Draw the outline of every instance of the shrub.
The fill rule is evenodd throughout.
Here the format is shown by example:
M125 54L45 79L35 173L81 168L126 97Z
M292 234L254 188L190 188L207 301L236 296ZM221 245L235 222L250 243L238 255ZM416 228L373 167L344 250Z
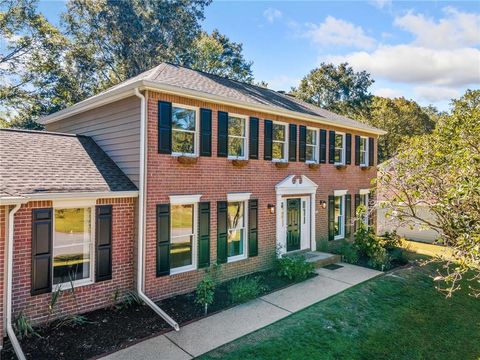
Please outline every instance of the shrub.
M308 263L303 256L286 256L288 257L283 257L276 260L277 273L279 276L288 278L288 279L296 282L305 280L309 277L314 273L315 267L313 263Z
M395 230L391 232L386 232L383 236L383 243L384 247L388 250L392 250L397 248L400 247L401 243L401 237L397 234Z
M128 308L135 305L139 306L143 305L143 302L138 293L132 290L127 290L124 296L123 301L121 305L121 307Z
M231 299L233 303L243 303L249 300L253 299L257 297L262 293L263 289L262 281L260 277L246 277L234 280L233 280L229 286L228 289Z
M357 248L361 256L364 256L368 258L368 264L375 269L383 270L390 267L390 259L383 240L374 234L372 228L359 221L358 229L355 234L354 244ZM357 212L357 216L362 214Z
M381 247L375 249L375 251L371 253L369 257L368 264L373 268L380 270L385 270L389 269L391 264L390 262L390 258L385 248Z
M39 336L35 331L28 317L22 312L20 312L16 318L13 325L15 332L19 339L23 339L25 337L29 337L33 335Z
M357 247L355 245L348 242L345 242L340 248L338 252L343 257L343 261L347 263L353 264L357 264L359 260L359 256Z
M216 284L211 275L207 273L198 284L196 290L196 297L195 301L196 303L204 306L204 312L206 316L208 310L208 306L212 304L214 300L214 296Z
M408 253L402 248L395 248L389 252L391 260L403 265L407 264L409 261Z

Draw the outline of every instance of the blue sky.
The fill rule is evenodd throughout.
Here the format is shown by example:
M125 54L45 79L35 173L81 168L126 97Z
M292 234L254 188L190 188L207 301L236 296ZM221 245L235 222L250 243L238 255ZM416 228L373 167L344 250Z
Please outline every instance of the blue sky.
M377 0L373 1L310 1L306 2L292 1L214 1L206 10L203 28L208 31L218 29L232 40L243 43L245 58L252 61L255 79L269 82L269 87L276 90L289 90L291 86L296 86L302 77L322 62L349 62L356 70L367 70L376 81L371 90L375 94L392 97L401 96L414 99L423 105L433 104L441 109L447 109L451 98L460 96L468 88L480 88L480 2L440 1L430 1L420 2ZM52 22L57 22L59 14L65 7L64 2L42 0L39 8Z

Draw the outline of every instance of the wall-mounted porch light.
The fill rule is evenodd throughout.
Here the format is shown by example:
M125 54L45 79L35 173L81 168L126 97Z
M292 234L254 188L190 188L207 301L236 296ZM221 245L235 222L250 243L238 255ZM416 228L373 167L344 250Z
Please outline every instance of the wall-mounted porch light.
M273 204L268 204L267 207L270 213L271 214L275 214L275 205Z
M320 202L320 206L322 209L326 209L327 205L326 201L322 200Z

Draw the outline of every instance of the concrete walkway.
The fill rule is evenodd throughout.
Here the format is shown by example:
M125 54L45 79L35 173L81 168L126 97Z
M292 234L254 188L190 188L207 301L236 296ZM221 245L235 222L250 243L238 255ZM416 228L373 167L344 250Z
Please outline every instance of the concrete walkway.
M106 360L127 360L131 359L154 360L176 360L191 359L205 353L245 335L266 326L355 285L381 274L381 272L340 262L341 268L334 270L330 270L323 268L317 269L318 276L303 282L208 317L182 327L179 332L173 331L139 343L102 358Z

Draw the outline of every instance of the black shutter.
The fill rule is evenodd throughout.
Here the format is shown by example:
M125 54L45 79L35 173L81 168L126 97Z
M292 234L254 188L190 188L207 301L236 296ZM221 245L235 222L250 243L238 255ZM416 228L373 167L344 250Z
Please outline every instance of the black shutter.
M210 109L206 109L202 108L200 111L200 156L211 156L211 152L212 130L212 112Z
M210 264L210 202L199 202L199 225L198 248L198 267L201 268L208 267Z
M321 129L320 132L320 138L319 157L319 163L326 163L326 157L327 137L327 131L323 129Z
M226 112L218 111L218 132L217 155L219 157L228 157L228 113Z
M335 196L331 195L329 196L328 197L328 240L334 240L335 234Z
M31 296L51 292L52 288L52 222L53 210L49 208L50 209L34 209L32 213L32 276Z
M259 119L255 117L250 117L249 130L249 159L258 159L259 141Z
M346 194L345 197L345 236L347 239L350 238L351 234L351 194Z
M171 154L172 150L172 104L169 102L158 101L158 152L164 154Z
M370 136L369 141L369 166L374 166L374 161L375 147L375 143L374 138L371 138Z
M360 141L361 139L359 135L356 135L355 138L355 165L360 165Z
M112 279L112 205L102 205L100 206L96 206L96 275L96 281L98 282Z
M289 155L288 160L291 161L296 161L297 159L297 125L293 124L289 124L289 142L288 149Z
M171 224L170 215L170 204L158 204L157 207L157 234L156 263L156 275L157 277L170 274L170 222Z
M217 263L219 264L227 262L227 253L228 248L227 237L227 209L228 205L226 201L218 201L217 204Z
M335 131L331 130L329 132L329 162L330 164L334 164L335 162L335 158L334 154L335 148Z
M248 252L249 257L253 257L258 255L258 200L254 199L249 200L248 226L248 247L249 251Z
M272 160L272 150L273 130L273 124L271 120L264 120L264 160Z
M347 133L345 137L346 141L346 149L345 153L346 155L346 159L345 163L348 165L352 164L351 163L352 143L352 135L349 133Z
M306 127L302 125L300 125L299 128L299 161L305 162L306 160Z

